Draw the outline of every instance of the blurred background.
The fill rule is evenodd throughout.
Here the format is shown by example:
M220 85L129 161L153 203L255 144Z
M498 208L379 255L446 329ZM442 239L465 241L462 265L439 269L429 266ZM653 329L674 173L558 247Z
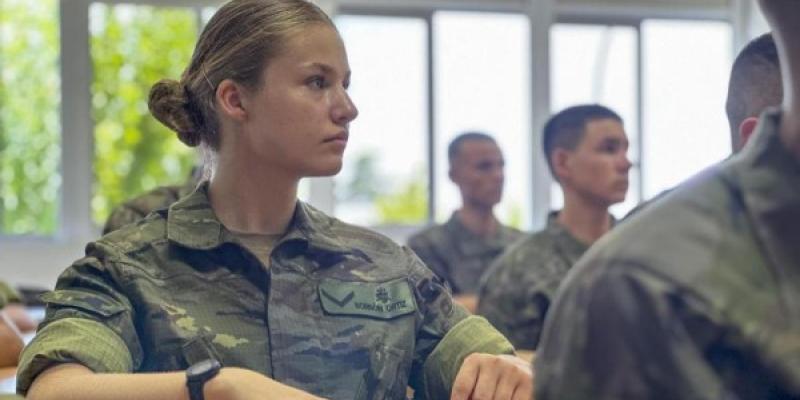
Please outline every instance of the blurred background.
M351 94L361 114L352 125L343 171L334 178L308 179L302 183L301 198L349 223L371 226L403 243L408 234L430 223L444 221L461 202L457 191L447 178L446 146L453 137L466 130L482 130L496 137L506 157L506 188L503 202L496 208L501 221L527 231L543 227L548 210L560 208L562 200L550 177L541 153L540 129L550 112L579 103L600 102L621 113L631 142L629 157L634 163L628 200L612 209L617 216L730 154L729 129L723 111L732 56L749 40L767 29L752 0L334 0L317 2L333 16L345 42L353 72ZM111 209L126 199L158 186L184 182L198 156L148 114L146 100L151 84L164 77L177 78L187 64L199 32L221 2L208 0L0 0L0 275L14 285L51 286L60 272L82 254L84 244L97 237Z

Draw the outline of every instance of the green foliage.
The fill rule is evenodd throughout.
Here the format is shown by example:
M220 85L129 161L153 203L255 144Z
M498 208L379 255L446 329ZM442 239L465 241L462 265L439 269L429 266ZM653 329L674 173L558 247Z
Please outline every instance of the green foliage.
M184 182L195 162L195 152L179 141L174 133L162 125L149 114L147 100L151 85L163 78L178 79L184 68L188 65L197 35L197 14L191 9L173 9L144 6L93 4L91 8L91 52L94 74L92 89L92 101L95 124L95 157L94 161L95 183L92 210L94 221L101 225L115 206L128 199L157 186Z
M427 214L427 189L424 176L418 176L417 179L409 180L398 193L381 194L376 197L375 202L378 211L379 219L381 224L417 224L426 220Z
M425 172L423 168L412 169L414 173L406 181L396 184L395 179L384 176L379 169L379 164L376 156L380 152L376 149L368 149L352 156L355 160L352 169L353 173L337 193L338 201L360 203L365 207L374 206L378 224L417 224L426 220L427 214L427 189Z
M347 201L374 201L379 192L378 188L380 180L378 176L374 151L357 153L354 163L355 165L353 175L344 187L344 193L340 194L339 199Z
M60 121L59 34L57 0L0 0L0 234L51 234L56 230L58 211L58 191L62 180L59 173L60 151Z
M517 229L522 229L523 221L523 211L521 205L515 202L514 202L506 206L506 216L503 222L506 225L513 227Z

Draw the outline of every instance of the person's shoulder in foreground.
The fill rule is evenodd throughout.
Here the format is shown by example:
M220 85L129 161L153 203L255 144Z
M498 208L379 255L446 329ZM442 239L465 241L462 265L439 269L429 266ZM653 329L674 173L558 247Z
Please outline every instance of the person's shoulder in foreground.
M762 118L760 132L741 154L704 172L626 222L592 248L571 273L554 304L537 355L537 399L687 398L702 399L733 398L786 398L800 396L800 369L794 360L800 359L800 343L793 339L800 331L800 290L796 283L796 267L800 266L800 223L800 163L782 144L778 132L780 114L771 111Z

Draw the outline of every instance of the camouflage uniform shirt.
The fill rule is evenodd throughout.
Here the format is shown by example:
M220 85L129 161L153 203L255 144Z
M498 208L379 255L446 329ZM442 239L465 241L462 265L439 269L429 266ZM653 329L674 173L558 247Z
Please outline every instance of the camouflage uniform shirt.
M521 232L513 228L500 225L497 234L490 238L483 238L470 232L460 221L455 212L445 224L431 227L413 236L408 240L408 244L426 265L449 284L454 294L476 294L480 277L493 260L502 253L504 249L522 236Z
M800 211L800 161L787 151L777 134L781 114L771 112L762 117L757 133L742 153L698 175L618 227L592 247L569 274L550 312L536 359L536 398L540 400L563 399L774 399L800 398Z
M19 296L15 290L10 287L6 282L0 281L0 310L9 303L19 302L20 300Z
M24 394L37 374L55 363L79 363L98 373L175 371L211 357L225 366L247 368L264 374L278 381L329 399L404 399L408 379L421 398L445 399L462 360L471 352L512 353L511 345L482 318L468 317L463 309L454 305L444 285L410 251L371 231L342 223L300 202L286 234L276 243L271 255L272 266L267 270L218 220L209 205L206 185L201 185L194 193L132 225L128 225L88 245L85 258L77 261L60 276L54 292L45 295L47 314L33 341L23 352L18 373L18 392Z
M124 226L135 222L143 218L151 212L159 209L166 208L181 198L191 193L197 185L196 179L192 178L181 186L165 186L159 187L126 202L115 208L111 213L107 220L103 229L103 234L107 234Z
M479 294L478 314L484 316L518 348L533 350L537 344L547 310L562 280L569 270L589 247L571 235L557 220L558 212L550 213L547 229L530 235L513 245L495 261L482 278Z

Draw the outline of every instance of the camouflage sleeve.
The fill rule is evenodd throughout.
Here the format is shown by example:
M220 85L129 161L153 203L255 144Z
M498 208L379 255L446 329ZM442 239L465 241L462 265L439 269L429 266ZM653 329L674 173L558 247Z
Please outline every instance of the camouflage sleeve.
M481 280L477 313L485 318L504 335L508 338L517 349L535 350L537 345L549 302L547 296L537 289L536 285L520 272L512 257L504 255L489 268Z
M102 233L104 235L116 230L124 226L138 221L146 216L146 214L132 207L131 207L124 204L114 209L106 221Z
M575 399L589 398L596 399L709 399L729 398L721 394L721 380L704 359L705 346L702 342L721 335L720 329L709 318L706 304L690 293L675 294L675 288L666 280L643 269L617 264L610 268L601 269L591 265L570 278L555 302L546 326L536 360L536 385L535 396L536 400ZM688 334L690 326L699 330L704 339Z
M0 304L0 308L6 304L11 303L19 302L21 300L15 290L10 287L6 282L0 281L0 301L2 301L2 304Z
M45 294L42 299L47 303L46 315L36 335L21 355L17 378L17 392L25 394L37 375L54 364L63 363L79 363L96 372L130 372L136 370L142 361L142 352L134 323L133 308L118 286L112 261L101 245L91 243L87 248L87 257L76 262L59 277L55 291Z
M419 237L412 237L408 242L408 247L415 252L418 258L444 282L451 282L452 278L445 262L436 254L433 243L425 238Z
M452 383L465 357L471 353L509 354L513 353L513 346L481 317L470 316L464 308L454 303L451 296L441 280L420 262L410 251L406 250L411 261L410 280L414 289L414 294L422 319L415 342L415 353L410 381L418 399L431 399L449 398Z
M493 354L514 354L514 348L509 341L483 318L476 316L469 316L451 329L441 340L424 364L424 388L422 392L426 395L419 398L432 399L444 399L450 397L452 386L464 360L467 356L474 353Z

